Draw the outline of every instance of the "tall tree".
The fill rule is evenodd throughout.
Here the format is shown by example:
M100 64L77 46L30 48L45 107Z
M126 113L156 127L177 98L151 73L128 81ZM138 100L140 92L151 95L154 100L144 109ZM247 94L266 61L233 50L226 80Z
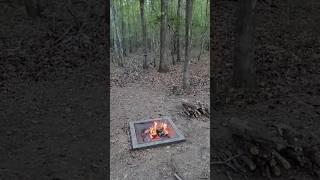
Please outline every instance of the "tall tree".
M123 0L120 0L120 4L121 18L120 16L121 24L121 29L122 39L123 51L123 55L126 56L127 56L127 47L125 35L126 29L126 25L124 19L125 14L124 9L124 5Z
M142 30L143 44L144 48L143 50L144 54L144 58L143 67L144 69L148 69L147 52L148 45L147 44L147 33L145 20L144 13L144 0L140 0L140 7L141 23Z
M166 39L168 24L168 0L161 0L161 17L160 36L160 62L158 72L163 72L161 73L169 72L168 62L167 57L167 37Z
M132 14L129 15L132 17L132 20L131 20L133 24L133 26L132 26L134 30L134 36L135 38L134 40L135 44L134 42L135 49L138 48L138 35L137 26L136 26L137 24L135 10L135 4L134 6L135 1L133 1L133 4L131 6L131 10Z
M239 88L239 87L250 88L254 88L256 84L256 80L254 56L254 11L256 4L256 0L242 0L238 2L239 6L236 13L237 19L235 29L235 42L233 71L233 75L234 87Z
M201 34L200 46L200 50L198 56L197 60L198 59L199 62L201 56L204 51L204 48L205 40L209 38L207 38L208 34L207 32L208 28L208 19L207 21L208 17L207 10L208 6L206 6L206 10L205 13L206 11L205 16L207 17L203 17L203 13L202 12L201 14L201 19L205 19L203 29L202 27L203 31L202 33L201 31L202 36ZM208 0L207 0L207 4L208 2ZM201 13L202 11L202 10L201 8Z
M175 44L176 42L176 48L175 46L176 50L177 57L176 61L179 62L181 61L180 46L180 25L181 25L180 21L181 15L180 10L181 4L181 0L178 0L177 11L177 16L178 20L176 26L176 30L175 34L176 40Z
M133 47L132 41L131 30L132 28L130 24L130 7L129 9L130 5L128 0L126 1L127 3L127 8L126 6L127 14L127 21L128 37L128 42L127 40L128 44L128 49L129 53L132 53L132 45Z
M111 0L110 3L111 8L111 12L112 24L114 35L114 43L115 51L118 55L118 65L121 67L123 67L123 54L122 43L122 39L120 34L119 25L117 18L117 10L114 5L113 0Z
M190 72L189 68L190 64L190 54L191 36L191 30L192 22L191 24L192 18L192 12L193 0L186 0L186 24L185 22L186 27L185 42L186 40L185 51L185 58L183 74L183 88L186 89L190 87Z

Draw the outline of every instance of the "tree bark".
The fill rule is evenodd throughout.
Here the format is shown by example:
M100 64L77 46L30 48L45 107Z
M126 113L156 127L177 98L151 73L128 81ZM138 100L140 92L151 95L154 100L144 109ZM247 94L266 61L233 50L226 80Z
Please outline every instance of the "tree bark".
M127 8L127 15L128 17L127 22L128 36L128 45L129 47L127 48L130 54L131 52L132 54L132 48L133 44L132 46L131 30L132 27L130 25L130 10L131 9ZM127 5L129 5L129 1L127 1Z
M140 0L140 7L141 23L142 30L143 44L144 48L143 49L144 56L143 69L148 69L147 52L148 45L147 44L147 33L145 20L144 13L144 0Z
M136 26L137 25L136 16L135 12L133 7L135 6L133 4L131 7L132 13L131 15L133 24L132 28L134 29L134 39L135 37L134 42L135 51L138 47L138 34Z
M233 75L234 87L239 88L243 87L244 88L248 88L253 89L256 85L256 78L254 56L254 12L256 0L242 0L238 2L239 7L236 13L237 15L237 21L235 29L235 47L234 54Z
M110 2L111 9L112 21L113 30L114 28L115 50L117 51L118 57L118 65L121 67L123 67L123 57L122 40L120 35L119 26L116 16L117 18L117 11L114 5L112 0Z
M120 8L121 12L121 18L120 16L121 22L121 31L122 39L123 51L123 55L126 56L127 56L127 45L125 36L126 30L126 25L124 19L124 12L123 7L124 5L123 0L120 0L120 6L119 6L121 9Z
M168 0L161 0L161 18L160 37L160 62L158 72L165 73L165 72L169 72L169 69L167 61L168 61L167 58L167 36L166 38L167 33L167 29L168 9Z
M179 18L179 22L177 23L176 32L176 36L175 34L176 40L176 51L177 57L176 61L179 62L181 61L180 43L180 25L181 27L180 21L181 15L180 10L181 4L181 0L178 0L177 13L177 17Z
M185 37L186 41L185 50L185 58L183 74L183 87L184 89L188 89L190 86L190 68L189 70L190 62L190 57L189 52L190 54L191 35L191 31L192 23L191 24L192 18L192 8L193 0L187 0L186 3L186 32Z

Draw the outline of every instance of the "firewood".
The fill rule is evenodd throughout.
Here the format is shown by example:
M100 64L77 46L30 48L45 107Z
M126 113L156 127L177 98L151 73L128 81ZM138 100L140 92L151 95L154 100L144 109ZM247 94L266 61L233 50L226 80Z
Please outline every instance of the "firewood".
M269 162L270 167L273 167L277 165L277 163L275 159L274 160L274 156Z
M240 164L237 160L237 158L233 158L231 161L231 162L235 167L235 168L239 170L243 173L246 173L247 172L245 168L241 165ZM231 152L229 151L227 151L225 152L228 157L229 158L233 157Z
M233 159L232 162L237 169L238 169L243 173L247 173L247 172L246 168L241 165L237 159Z
M265 172L267 178L270 179L272 179L270 168L269 166L265 166L265 170L266 174Z
M194 105L188 102L184 101L183 100L182 104L185 108L192 109L196 109L198 108Z
M249 169L250 171L254 171L256 169L256 165L248 156L244 155L243 155L241 156L240 157L240 158L246 165Z
M272 155L276 158L277 162L281 164L285 169L290 169L291 167L291 165L284 157L274 150L272 150Z
M259 155L259 148L258 150L257 146L251 146L249 151L250 151L251 154L257 156Z
M220 161L216 162L212 162L211 164L220 164L225 165L231 169L232 171L237 172L238 172L238 169L231 164L230 161L232 161L232 159L236 158L240 155L236 155L228 158L224 153L219 157L219 160L222 160L219 162Z
M278 150L282 150L283 148L288 147L287 143L283 140L275 137L275 135L270 133L267 131L262 131L263 126L262 126L258 124L253 125L253 124L249 125L248 122L235 119L231 119L229 123L229 127L234 138L235 137L239 137L239 138L249 142L253 142L259 144L264 147L267 147L271 149L274 148Z
M286 156L287 156L291 159L295 161L297 163L302 167L304 167L305 163L306 165L306 159L305 161L304 154L300 151L295 151L294 149L290 148L285 151L286 152Z
M197 101L197 103L195 104L190 103L185 100L184 99L181 103L183 108L186 113L184 113L188 115L186 116L198 118L199 117L202 115L206 115L206 117L209 113L208 114L208 109L204 107L204 105Z
M243 155L239 157L241 161L251 172L258 168L263 176L267 176L269 179L273 176L279 176L283 173L282 167L286 170L291 169L292 166L298 165L310 170L313 175L320 174L320 138L315 137L315 135L310 135L310 132L298 131L287 125L274 126L277 127L278 132L269 128L273 126L267 126L257 123L254 121L249 123L244 121L233 118L229 121L228 126L233 139L239 150ZM242 163L238 163L237 158L235 161L231 161L236 167L240 171Z
M238 154L231 157L227 158L220 157L217 159L221 160L219 161L210 162L210 164L215 165L220 165L225 164L234 159L239 157L240 156L242 155L240 154Z
M273 175L277 176L278 178L281 174L281 171L279 167L278 166L275 166L271 167L271 168Z

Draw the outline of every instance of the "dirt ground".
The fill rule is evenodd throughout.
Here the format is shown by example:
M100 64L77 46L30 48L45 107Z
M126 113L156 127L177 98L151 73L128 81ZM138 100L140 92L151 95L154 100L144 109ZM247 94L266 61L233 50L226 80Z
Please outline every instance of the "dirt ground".
M181 104L182 98L191 102L199 101L209 104L209 78L208 53L204 61L191 65L191 70L193 75L193 81L204 85L200 86L194 86L193 90L188 94L174 95L170 93L173 86L181 84L182 64L175 66L170 73L164 74L157 73L157 69L153 69L143 71L138 60L144 58L141 56L129 57L137 67L133 65L128 65L124 68L112 67L111 74L111 114L111 157L110 161L111 165L111 179L145 180L158 179L174 179L174 172L186 180L201 179L209 179L210 139L209 118L203 117L196 119L190 119L179 114L181 112ZM186 141L178 144L160 146L154 148L132 151L128 128L128 122L146 119L151 116L158 117L162 115L170 115L177 126L182 132L186 138ZM129 71L128 76L122 74ZM131 73L129 69L135 69ZM202 80L197 82L197 78Z

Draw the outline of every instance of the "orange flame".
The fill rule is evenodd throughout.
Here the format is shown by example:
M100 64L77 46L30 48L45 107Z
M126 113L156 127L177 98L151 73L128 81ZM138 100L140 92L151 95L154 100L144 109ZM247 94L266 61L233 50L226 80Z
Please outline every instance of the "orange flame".
M159 124L155 121L154 120L153 127L152 125L149 129L150 134L150 138L153 140L159 139L161 137L158 134L159 131L161 131L166 135L168 135L168 131L167 124L165 123L161 123Z

